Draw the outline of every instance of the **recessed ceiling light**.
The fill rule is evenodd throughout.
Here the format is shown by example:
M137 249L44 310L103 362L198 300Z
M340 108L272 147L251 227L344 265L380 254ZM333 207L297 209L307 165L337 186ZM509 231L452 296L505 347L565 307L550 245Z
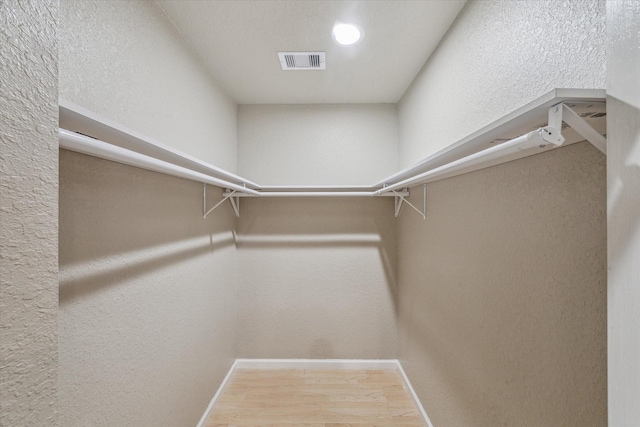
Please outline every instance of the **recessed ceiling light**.
M332 36L335 41L339 44L344 46L353 45L361 40L364 32L359 26L353 24L341 23L336 23L333 28L332 32Z

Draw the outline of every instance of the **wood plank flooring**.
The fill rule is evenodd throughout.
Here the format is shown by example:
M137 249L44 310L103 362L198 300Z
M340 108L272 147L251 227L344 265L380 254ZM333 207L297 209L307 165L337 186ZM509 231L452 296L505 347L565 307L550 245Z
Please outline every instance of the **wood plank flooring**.
M282 427L300 426L313 427L383 426L424 427L417 409L397 372L390 370L276 370L237 369L233 374L223 393L217 401L207 422L206 427L236 427L259 426Z

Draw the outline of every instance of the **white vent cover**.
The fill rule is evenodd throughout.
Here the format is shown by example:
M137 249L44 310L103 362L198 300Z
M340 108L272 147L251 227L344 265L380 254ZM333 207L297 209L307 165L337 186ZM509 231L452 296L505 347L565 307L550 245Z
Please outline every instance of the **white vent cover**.
M325 70L325 52L278 52L278 56L283 70Z

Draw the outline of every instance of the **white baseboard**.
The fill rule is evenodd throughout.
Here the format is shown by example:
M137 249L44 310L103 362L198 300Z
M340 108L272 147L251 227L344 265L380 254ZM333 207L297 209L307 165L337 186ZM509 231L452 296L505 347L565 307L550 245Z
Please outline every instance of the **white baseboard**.
M257 369L316 369L320 370L341 369L351 369L355 370L364 369L389 370L397 369L397 360L351 359L236 359L236 368Z
M206 409L199 421L196 427L205 427L205 424L210 415L214 405L223 392L233 372L236 368L237 363L237 359L236 359L229 370L222 382Z
M395 359L374 360L364 359L236 359L219 388L213 397L205 412L196 427L204 427L215 403L224 390L225 386L235 370L240 368L249 369L316 369L320 370L339 369L351 369L355 370L362 369L389 370L396 370L401 377L406 388L418 409L421 416L428 427L433 427L431 422L408 379L399 361Z
M397 369L407 389L419 411L423 420L427 425L429 427L434 427L419 399L408 378L400 362L396 359L397 365Z

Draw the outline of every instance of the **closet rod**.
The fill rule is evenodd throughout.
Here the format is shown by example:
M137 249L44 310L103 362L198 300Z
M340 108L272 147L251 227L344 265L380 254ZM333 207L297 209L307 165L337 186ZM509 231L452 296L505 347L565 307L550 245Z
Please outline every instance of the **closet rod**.
M260 197L321 197L344 196L350 197L365 196L370 197L374 195L374 193L370 191L359 192L349 191L289 191L260 191Z
M374 192L374 195L381 195L401 188L410 187L417 184L430 182L440 178L445 175L463 170L468 172L482 168L483 164L507 155L538 147L543 148L548 144L559 146L564 142L564 138L559 130L554 127L547 126L533 131L493 147L478 152L444 165L385 187Z
M213 185L229 189L248 194L259 195L259 192L221 179L216 178L148 156L91 138L80 134L63 129L59 129L59 135L60 147L77 152L109 160L120 163L145 169L194 181Z
M261 190L258 195L250 194L246 193L242 194L235 194L234 197L272 197L276 198L287 197L362 197L385 196L397 196L393 193L374 194L376 193L372 191L292 191L265 191ZM409 196L408 190L397 193L405 197ZM226 192L222 195L231 197L231 192Z
M84 135L88 135L102 141L107 141L112 144L128 150L142 154L222 180L258 190L258 184L203 161L193 156L154 140L147 136L126 127L119 123L98 115L91 111L65 100L59 99L59 127Z
M281 185L268 185L264 186L259 186L260 190L265 191L336 191L372 191L378 188L370 185L287 185L289 186Z

